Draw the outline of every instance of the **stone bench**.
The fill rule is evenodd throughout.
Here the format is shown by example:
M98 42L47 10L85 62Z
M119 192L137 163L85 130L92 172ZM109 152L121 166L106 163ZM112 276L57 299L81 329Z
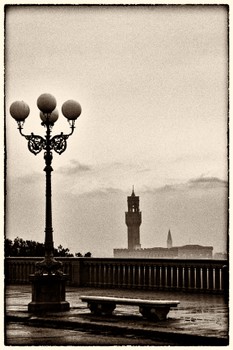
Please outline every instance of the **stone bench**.
M115 308L117 304L122 305L134 305L138 306L141 314L148 319L151 319L155 321L161 321L166 319L171 307L176 307L180 303L179 301L161 300L151 300L123 298L112 297L92 296L80 296L80 298L83 302L87 302L89 308L93 314L98 315L111 315Z

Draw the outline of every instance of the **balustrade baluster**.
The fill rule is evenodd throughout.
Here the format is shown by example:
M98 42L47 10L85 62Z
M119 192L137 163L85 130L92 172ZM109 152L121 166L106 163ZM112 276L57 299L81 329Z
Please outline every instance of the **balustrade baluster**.
M152 269L150 265L149 264L148 271L148 285L151 290L152 284Z
M167 284L168 280L167 271L167 266L164 266L164 276L165 274L164 279L164 287L167 288L168 286L168 282Z
M207 288L207 268L205 267L202 268L203 282L203 290L205 290L206 292Z
M95 286L97 286L97 265L95 262L93 268L94 269L93 284Z
M178 266L177 269L177 288L180 288L180 274L181 276L180 271L180 266Z
M22 282L20 280L20 275L21 271L20 266L21 265L18 261L17 263L16 268L16 277L17 283L18 283Z
M216 284L215 281L216 283L215 278L216 280L215 271L215 266L213 269L213 289L215 292L216 288Z
M177 266L173 266L172 268L173 274L173 280L172 287L175 289L179 288L178 287L177 282L178 284L177 279L178 281L177 274L177 270L178 270Z
M102 265L100 262L98 265L99 272L98 277L98 286L101 286L102 284Z
M103 285L106 285L106 266L104 263L103 272Z
M182 289L186 288L185 287L185 269L186 268L182 267L182 282L181 286L182 284Z
M114 288L116 285L116 266L114 263L113 268L112 275L113 279L112 277L113 283L112 284Z
M200 271L200 280L201 284L200 287L202 291L203 288L203 269L201 266Z
M87 274L88 276L86 284L87 282L87 286L91 286L93 282L93 265L91 263L87 263L87 272L88 270ZM71 264L70 273L69 275L70 277L71 282L73 280L72 271L72 266Z
M109 274L109 264L107 264L106 267L106 283L108 287L110 285Z
M130 288L131 284L131 265L128 265L128 276L127 283L127 287Z
M15 276L16 272L15 268L15 264L13 263L11 267L10 274L12 283L15 283L16 281L16 277Z
M21 279L22 283L25 283L25 274L26 270L25 272L26 264L24 261L20 266L21 266L21 272L20 281Z
M191 289L191 269L192 268L188 267L188 289Z
M11 283L15 283L15 265L13 262L11 265L10 275L11 277Z
M141 267L142 266L138 265L138 286L141 286Z
M122 284L125 288L126 284L125 276L126 278L125 273L125 263L122 268L122 277L123 279Z
M23 283L23 271L25 263L23 262L24 263L20 263L19 266L19 282L22 283Z
M107 266L107 282L110 287L112 285L111 276L111 266L109 263Z
M198 268L194 267L194 283L193 288L196 289L197 289L197 269Z
M29 262L27 260L26 266L24 267L26 267L25 269L24 280L26 284L28 282L29 272Z
M18 273L18 261L17 263L16 261L14 271L15 275L15 279L14 277L15 280L15 283L18 283L19 276Z
M209 268L207 268L206 271L206 288L208 291L209 287Z
M198 266L196 269L196 286L199 291L201 288L201 268Z
M167 268L167 285L168 289L171 289L172 285L172 266L168 265Z
M101 286L105 286L106 284L106 266L105 261L102 265L101 263Z
M157 289L159 288L160 284L160 268L159 266L155 266L155 284Z
M219 279L220 283L219 288L221 291L223 288L222 277L223 279L222 269L219 269L219 276L220 274Z
M135 265L133 265L133 281L132 282L134 288L135 286L135 275L136 277L135 270Z
M146 286L146 282L147 278L146 279L147 275L146 277L147 271L145 264L143 267L143 285L144 289Z
M173 288L173 266L171 266L170 271L170 287Z
M105 284L107 287L109 282L108 281L108 264L106 264L105 267Z
M156 283L156 265L153 265L152 268L152 285L153 289L155 289L157 284Z
M220 269L217 267L215 270L215 282L216 290L219 291L220 289Z
M162 284L162 266L160 266L159 269L159 286L161 290Z
M118 274L118 286L121 286L121 265L118 264L117 266Z
M209 284L209 288L208 289L213 291L213 270L214 270L212 266L209 268L209 274L208 278Z
M88 264L88 273L89 271L88 276L89 274L88 286L91 286L93 282L93 266L90 262L90 264Z
M20 263L17 264L18 272L18 283L22 282L21 281L21 270L22 264Z

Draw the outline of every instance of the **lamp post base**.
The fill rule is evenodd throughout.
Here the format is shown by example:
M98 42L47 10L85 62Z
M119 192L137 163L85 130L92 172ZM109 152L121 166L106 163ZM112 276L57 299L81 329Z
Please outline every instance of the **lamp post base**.
M32 301L28 305L28 310L30 313L43 312L55 312L70 311L70 305L65 299L65 286L67 278L67 275L51 275L45 274L43 275L30 275L30 280L32 284Z

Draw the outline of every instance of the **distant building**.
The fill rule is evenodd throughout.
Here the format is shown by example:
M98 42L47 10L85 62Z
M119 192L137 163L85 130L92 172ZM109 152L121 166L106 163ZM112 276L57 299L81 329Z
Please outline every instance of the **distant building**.
M126 249L114 249L114 257L117 258L165 258L195 259L213 259L213 246L189 245L184 246L179 246L170 248L158 247L148 248L144 248L134 250Z
M167 248L162 247L142 248L140 242L140 227L142 220L142 216L141 212L139 208L139 196L136 196L133 188L131 196L127 196L128 210L125 214L125 221L127 226L128 238L128 248L124 249L114 249L114 258L162 258L201 259L212 259L213 255L213 246L189 245L179 246L173 247L172 236L169 228L167 239Z
M228 258L228 254L226 253L216 252L214 255L214 259L221 260L227 260Z
M187 258L194 259L212 259L213 257L213 247L211 246L191 245L185 245L183 246L177 247L178 249L178 257L184 259L189 259Z

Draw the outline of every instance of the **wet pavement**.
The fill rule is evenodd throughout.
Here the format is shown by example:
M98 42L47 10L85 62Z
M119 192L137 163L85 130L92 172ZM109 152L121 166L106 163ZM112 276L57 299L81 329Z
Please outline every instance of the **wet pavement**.
M175 293L155 291L102 289L67 287L66 298L71 307L70 311L55 313L47 313L43 315L33 315L27 312L27 306L31 299L31 287L27 285L6 286L5 299L5 345L12 345L192 345L228 345L228 308L222 295L207 295L183 293ZM93 316L85 304L78 298L82 295L93 295L153 299L179 300L180 304L176 308L172 308L169 313L167 321L155 322L144 319L136 306L117 305L112 316Z
M103 346L118 345L158 345L162 346L167 345L177 345L165 340L151 339L146 339L130 332L126 334L120 335L107 331L88 331L73 329L75 330L65 329L59 329L59 333L56 329L50 328L46 328L38 326L30 326L20 323L15 323L11 322L8 324L7 337L7 341L8 345L47 345L88 345L92 346L99 345Z

